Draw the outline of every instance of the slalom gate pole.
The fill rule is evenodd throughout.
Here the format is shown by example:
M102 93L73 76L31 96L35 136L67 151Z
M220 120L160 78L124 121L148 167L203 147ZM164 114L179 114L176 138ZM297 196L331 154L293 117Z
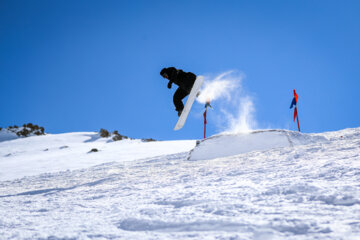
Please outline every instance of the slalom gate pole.
M300 132L299 117L298 116L297 108L295 105L295 111L297 112L296 116L297 120L298 130Z
M206 117L207 109L206 107L203 115L204 117L204 140L206 137L206 126L207 122Z
M290 109L294 106L295 106L294 111L294 123L296 118L297 120L298 130L300 133L300 127L298 115L297 106L298 96L295 89L293 90L294 96L294 97L291 103L290 108Z

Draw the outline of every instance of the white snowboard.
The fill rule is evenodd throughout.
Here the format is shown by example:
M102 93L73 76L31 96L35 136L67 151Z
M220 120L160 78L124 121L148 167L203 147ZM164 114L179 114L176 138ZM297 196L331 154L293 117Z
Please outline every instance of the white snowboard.
M192 106L194 101L195 101L197 93L198 93L202 85L204 80L203 76L198 76L192 88L188 98L186 102L183 110L180 116L174 129L174 130L178 130L182 128L183 127L185 123Z

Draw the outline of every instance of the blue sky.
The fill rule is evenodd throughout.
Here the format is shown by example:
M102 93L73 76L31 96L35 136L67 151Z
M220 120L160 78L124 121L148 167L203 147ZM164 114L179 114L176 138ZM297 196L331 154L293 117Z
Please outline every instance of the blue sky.
M55 0L51 1L19 1L1 0L0 5L0 82L1 86L0 105L0 126L19 125L30 122L44 126L47 132L56 133L79 131L97 131L101 128L116 130L125 135L136 138L177 139L192 139L201 138L203 133L202 104L195 103L184 128L179 131L172 131L177 119L172 100L175 87L168 91L166 81L158 74L163 67L172 66L201 75L215 76L231 69L245 76L242 82L242 93L251 96L255 108L254 117L258 128L282 128L296 130L296 125L291 120L293 112L289 108L293 96L291 90L296 89L299 96L298 110L302 132L323 132L359 126L360 111L356 101L358 96L360 69L360 1L226 1L88 1ZM221 116L221 112L214 101L214 110L209 112L208 135L219 133L219 126L212 121L212 115Z

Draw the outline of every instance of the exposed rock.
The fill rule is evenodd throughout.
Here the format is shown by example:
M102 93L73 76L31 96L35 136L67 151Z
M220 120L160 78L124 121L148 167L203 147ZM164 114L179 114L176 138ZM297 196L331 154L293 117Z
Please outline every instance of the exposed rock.
M89 153L94 152L98 152L98 149L94 148L90 150Z
M103 129L100 129L100 135L101 137L106 138L110 136L110 134L107 130Z
M152 138L148 138L146 139L142 139L142 142L151 142L156 141L156 140Z
M23 124L23 126L21 127L16 126L18 125L10 126L7 128L6 129L10 132L14 133L15 134L19 137L27 137L33 135L37 135L37 136L41 135L45 135L45 129L42 127L40 127L31 123L27 123L29 124Z

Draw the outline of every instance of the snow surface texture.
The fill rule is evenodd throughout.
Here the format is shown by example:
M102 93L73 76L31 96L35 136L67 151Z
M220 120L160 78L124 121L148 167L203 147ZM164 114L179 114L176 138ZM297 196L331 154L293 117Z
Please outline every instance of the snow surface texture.
M17 139L0 143L0 171L2 178L0 182L0 239L7 239L262 239L360 239L360 128L320 134L298 134L290 132L268 131L261 133L248 134L249 139L256 136L274 140L273 146L246 149L240 154L224 157L188 161L189 152L195 145L195 141L153 142L149 143L133 140L108 143L93 133L74 133ZM206 146L217 139L216 149L225 156L230 138L226 136L217 136L199 144ZM292 145L282 141L282 135L289 133ZM231 136L244 144L245 135ZM87 153L92 147L98 147L99 152ZM16 161L19 172L10 164ZM23 178L13 179L20 172ZM32 177L30 169L36 171Z

